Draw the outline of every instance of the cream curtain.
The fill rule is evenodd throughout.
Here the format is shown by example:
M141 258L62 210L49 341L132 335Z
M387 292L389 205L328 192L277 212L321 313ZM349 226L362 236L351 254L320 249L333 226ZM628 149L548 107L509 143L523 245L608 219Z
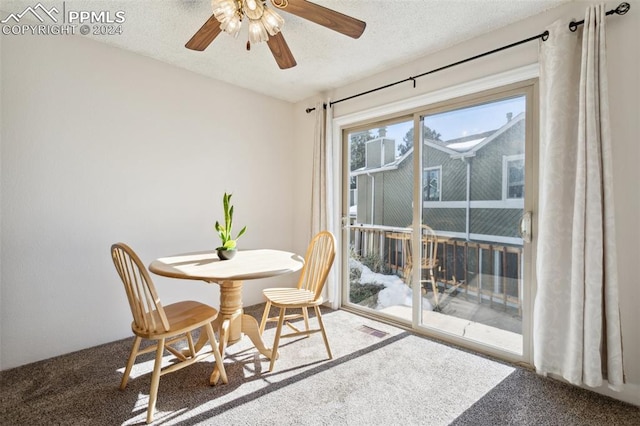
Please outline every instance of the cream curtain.
M320 231L327 229L328 223L327 198L328 192L327 177L328 165L326 125L326 111L321 103L315 104L315 118L314 139L313 158L312 181L312 195L311 234L309 240Z
M312 191L311 237L320 231L327 230L333 233L340 242L339 230L334 225L335 208L334 191L333 155L332 124L333 118L330 106L324 107L324 103L316 103L315 109L314 151L313 156ZM326 297L334 309L339 306L339 296L340 292L338 279L339 263L337 255L334 265L329 274L325 288Z
M620 390L624 380L618 294L610 135L605 46L605 6L599 5L587 7L584 26L575 33L570 32L566 21L558 22L549 28L550 38L541 46L540 109L540 163L539 228L537 256L537 290L534 309L534 364L540 374L557 374L575 385L601 386L606 379L610 388Z

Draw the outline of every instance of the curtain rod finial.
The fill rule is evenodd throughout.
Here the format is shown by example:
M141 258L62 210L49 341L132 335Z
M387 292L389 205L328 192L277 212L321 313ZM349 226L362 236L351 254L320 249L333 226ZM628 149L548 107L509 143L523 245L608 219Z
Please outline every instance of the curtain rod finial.
M630 8L630 4L627 2L623 2L615 9L615 13L619 15L623 15L627 13L628 12Z
M307 114L312 112L316 110L316 108L314 107L312 108L306 108L306 110L305 110ZM327 103L323 103L323 109L326 110L327 108Z

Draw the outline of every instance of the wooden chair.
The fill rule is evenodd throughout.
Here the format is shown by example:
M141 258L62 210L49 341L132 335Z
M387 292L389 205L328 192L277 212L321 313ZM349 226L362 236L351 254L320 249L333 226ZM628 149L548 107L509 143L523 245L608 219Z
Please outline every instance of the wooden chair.
M265 289L263 293L267 301L260 326L260 334L264 332L266 322L278 322L273 346L269 371L273 370L277 356L280 339L308 335L321 331L329 359L333 359L323 323L319 306L323 303L322 291L335 257L336 245L334 236L330 232L322 231L314 237L308 247L305 257L305 264L303 268L296 288L273 288ZM313 308L319 325L318 329L309 329L308 308ZM290 323L292 319L304 318L305 330L300 330ZM280 309L278 317L269 317L271 305ZM282 335L282 327L285 322L294 332ZM301 313L286 315L287 309L301 308Z
M139 354L155 351L156 356L152 375L146 423L152 422L154 413L160 376L180 369L213 354L223 382L227 384L227 377L211 322L217 318L218 311L208 305L194 301L184 301L165 306L161 303L149 274L139 258L131 248L121 242L111 246L111 254L116 269L123 282L133 317L132 328L135 338L129 359L119 389L125 389L135 360ZM211 351L195 353L194 344L191 332L202 327L201 332L206 332L211 346ZM165 349L177 358L177 362L162 369L162 357ZM182 350L170 346L186 338L188 349ZM155 344L140 350L141 339L148 339L156 342Z
M428 271L429 279L421 279L420 283L430 283L434 294L434 310L440 310L439 299L439 291L435 277L435 270L438 268L439 264L436 254L438 240L436 235L432 228L427 225L421 225L421 254L420 265L421 271ZM407 238L404 242L403 248L403 252L406 253L405 264L403 274L406 280L410 285L413 266L413 259L411 245L411 234L407 234Z

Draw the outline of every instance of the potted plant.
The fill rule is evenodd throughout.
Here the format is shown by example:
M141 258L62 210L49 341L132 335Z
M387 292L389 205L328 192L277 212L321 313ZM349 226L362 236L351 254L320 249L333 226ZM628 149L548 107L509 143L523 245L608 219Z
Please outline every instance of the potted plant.
M217 248L217 253L220 260L229 260L235 255L237 246L237 240L246 232L246 226L241 229L234 239L232 235L233 213L234 207L229 203L232 195L225 192L223 196L224 226L221 225L217 220L215 224L215 228L223 244Z

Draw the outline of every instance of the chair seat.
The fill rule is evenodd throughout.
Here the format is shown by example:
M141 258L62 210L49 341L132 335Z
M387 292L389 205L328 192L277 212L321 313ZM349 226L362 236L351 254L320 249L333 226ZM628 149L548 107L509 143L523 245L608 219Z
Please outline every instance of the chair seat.
M272 305L279 307L293 308L307 306L321 305L324 299L320 296L318 299L314 300L315 294L309 290L293 288L268 288L263 291L264 296L270 301Z
M218 311L210 306L196 301L183 301L165 306L163 308L170 326L170 330L166 332L159 330L148 332L143 330L137 329L134 322L132 322L132 331L137 335L144 338L151 338L155 339L174 335L182 330L186 331L194 329L216 319ZM161 327L161 322L157 312L153 314L156 316L156 323Z

